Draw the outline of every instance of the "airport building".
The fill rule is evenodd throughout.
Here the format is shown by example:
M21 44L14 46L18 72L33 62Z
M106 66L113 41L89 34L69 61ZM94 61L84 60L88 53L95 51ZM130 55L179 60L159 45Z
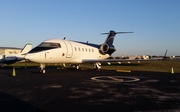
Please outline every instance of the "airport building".
M170 56L170 59L176 59L180 60L180 56Z
M0 47L0 55L4 55L5 53L5 55L10 54L15 54L20 53L22 49L21 48L9 47Z
M150 59L150 56L148 55L135 55L131 56L121 56L122 59L142 59L146 60Z

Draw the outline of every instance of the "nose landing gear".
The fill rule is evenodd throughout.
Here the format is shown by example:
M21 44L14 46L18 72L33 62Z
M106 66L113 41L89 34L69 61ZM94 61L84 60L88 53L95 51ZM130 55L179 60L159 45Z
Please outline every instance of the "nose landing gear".
M45 74L46 72L45 68L45 64L41 63L40 66L40 73Z

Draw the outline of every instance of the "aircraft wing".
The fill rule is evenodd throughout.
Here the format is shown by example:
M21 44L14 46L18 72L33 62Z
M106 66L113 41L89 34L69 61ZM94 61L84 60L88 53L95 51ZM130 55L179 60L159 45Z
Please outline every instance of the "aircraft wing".
M123 62L127 62L134 61L132 62L138 61L136 62L143 61L147 61L152 59L147 59L149 60L145 59L147 60L143 59L107 59L103 60L95 59L83 59L82 62L85 63L94 63L99 62L100 63L107 62L111 63L109 62L118 62L116 63Z

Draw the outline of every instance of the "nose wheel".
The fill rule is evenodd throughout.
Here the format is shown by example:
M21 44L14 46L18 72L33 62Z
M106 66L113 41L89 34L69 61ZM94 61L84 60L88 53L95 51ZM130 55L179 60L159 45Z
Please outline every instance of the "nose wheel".
M40 73L45 74L46 72L45 68L45 64L42 64L41 62L40 67Z
M46 70L44 69L39 71L41 72L39 73L45 74L46 72Z

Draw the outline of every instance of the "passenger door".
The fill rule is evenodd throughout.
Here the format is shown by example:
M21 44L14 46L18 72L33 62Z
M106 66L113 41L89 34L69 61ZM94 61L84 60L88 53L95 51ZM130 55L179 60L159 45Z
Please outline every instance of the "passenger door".
M64 42L66 46L66 51L67 49L66 54L66 58L71 58L73 54L73 50L72 46L70 42L65 40L66 41L62 41Z

